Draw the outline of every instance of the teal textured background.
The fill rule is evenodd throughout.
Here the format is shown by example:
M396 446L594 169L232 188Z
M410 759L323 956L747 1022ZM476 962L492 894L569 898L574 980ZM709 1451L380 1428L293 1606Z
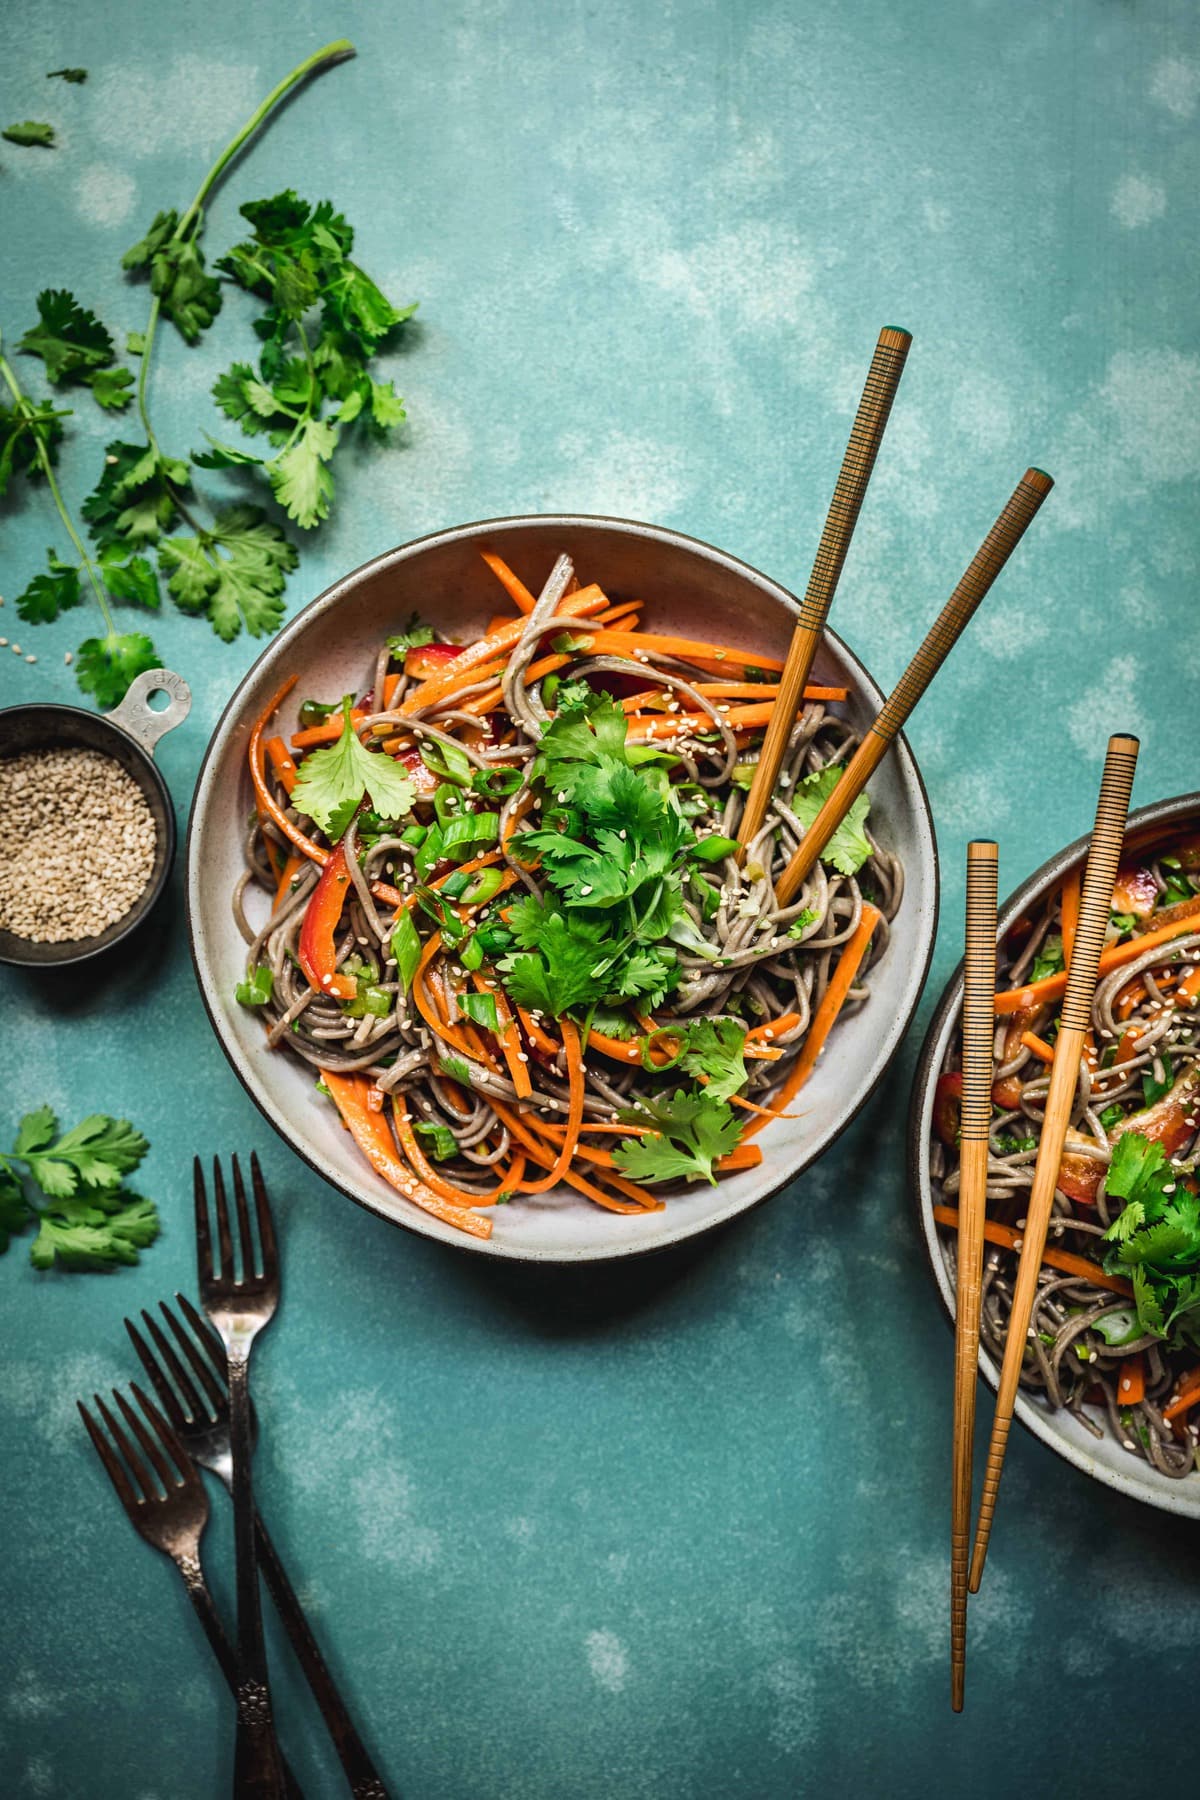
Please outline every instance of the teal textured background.
M1106 734L1131 728L1144 738L1134 803L1193 788L1200 370L1195 334L1200 28L1186 4L705 3L394 5L25 3L9 16L0 112L57 122L56 153L0 147L1 319L10 343L30 321L40 285L70 285L114 326L141 326L146 295L123 285L117 259L158 207L187 201L214 152L288 66L343 31L361 51L293 101L230 174L210 211L210 252L233 241L238 203L291 183L348 211L364 265L421 314L392 370L412 417L403 445L356 461L288 591L293 610L357 562L417 533L524 508L614 511L693 531L802 588L877 327L903 322L916 340L833 618L882 682L891 682L1027 462L1054 473L1058 490L912 725L944 855L944 919L924 1017L958 954L964 840L997 834L1005 890L1089 823ZM36 1276L18 1244L0 1266L0 1596L0 1783L6 1794L201 1800L228 1788L232 1720L175 1577L128 1529L73 1416L74 1397L130 1375L120 1315L193 1282L186 1174L192 1152L260 1147L286 1242L286 1301L257 1361L260 1498L381 1764L407 1800L542 1800L818 1793L1120 1795L1194 1779L1194 1729L1177 1707L1200 1643L1195 1530L1099 1490L1020 1433L1013 1442L987 1580L972 1615L968 1714L948 1712L947 1599L950 1344L917 1250L904 1187L901 1138L917 1032L862 1120L816 1170L735 1230L649 1264L571 1274L486 1266L385 1227L318 1183L256 1115L212 1039L192 983L176 876L172 897L136 948L67 984L4 973L4 1128L33 1103L129 1113L153 1141L144 1172L167 1229L139 1268L108 1280ZM166 611L153 636L196 694L192 719L160 751L183 820L208 731L255 649ZM154 414L168 447L198 443L216 369L249 350L248 310L233 299L200 349L164 332L154 376ZM2 700L76 696L61 653L81 637L77 616L28 636L37 667L0 655ZM278 1678L288 1748L313 1796L342 1792L319 1726L282 1658ZM3 611L57 533L41 498L24 496L4 514ZM84 396L62 464L68 493L91 486L107 426ZM208 1544L216 1586L228 1597L229 1522L216 1497ZM44 81L64 61L90 68L82 89Z

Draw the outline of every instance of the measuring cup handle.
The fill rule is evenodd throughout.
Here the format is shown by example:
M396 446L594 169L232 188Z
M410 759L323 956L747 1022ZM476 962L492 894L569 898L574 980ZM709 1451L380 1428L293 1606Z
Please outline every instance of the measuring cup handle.
M185 680L177 674L164 668L154 668L138 675L131 684L123 700L106 718L130 735L151 757L159 739L186 719L191 709L191 691ZM148 705L149 696L160 689L169 696L169 704L161 710L154 710Z

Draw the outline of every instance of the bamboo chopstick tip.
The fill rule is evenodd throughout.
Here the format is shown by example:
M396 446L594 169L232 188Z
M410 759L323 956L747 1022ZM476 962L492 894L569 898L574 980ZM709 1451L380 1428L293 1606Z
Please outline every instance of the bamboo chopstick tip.
M890 325L882 328L879 334L878 343L882 347L907 350L912 341L912 334L904 328Z
M1111 736L1108 743L1108 754L1126 754L1137 755L1140 749L1140 739L1135 735L1128 733L1116 733Z
M1054 485L1054 480L1048 473L1038 467L1029 467L1023 478L1023 484L1034 488L1043 495L1048 494Z
M998 843L993 840L969 840L967 847L968 859L974 861L992 861L998 859Z

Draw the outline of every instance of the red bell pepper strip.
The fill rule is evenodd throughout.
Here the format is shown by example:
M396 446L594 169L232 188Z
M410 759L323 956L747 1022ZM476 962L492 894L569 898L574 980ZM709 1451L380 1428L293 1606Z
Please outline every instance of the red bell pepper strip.
M354 979L337 971L335 936L351 883L344 849L340 842L326 864L305 912L298 941L298 957L302 970L312 987L321 993L346 1000L356 998L357 985Z
M404 669L407 676L421 680L445 673L453 661L462 654L464 646L441 642L435 642L407 649Z
M935 1132L944 1144L951 1148L958 1146L961 1124L962 1088L962 1076L960 1071L941 1074L936 1082L933 1109L933 1124Z

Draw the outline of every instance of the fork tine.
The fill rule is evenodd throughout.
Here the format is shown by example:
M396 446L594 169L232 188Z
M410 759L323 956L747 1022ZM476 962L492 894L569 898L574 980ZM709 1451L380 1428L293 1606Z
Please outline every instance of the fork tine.
M197 1247L198 1274L201 1287L215 1279L205 1182L200 1159L196 1156L193 1163L195 1224Z
M263 1274L265 1279L274 1279L278 1266L278 1254L269 1202L257 1152L252 1152L250 1162L262 1257Z
M94 1403L110 1434L120 1450L130 1471L144 1498L148 1501L154 1502L158 1497L145 1467L139 1460L130 1441L99 1395L93 1394Z
M208 1402L208 1417L218 1417L226 1402L225 1394L214 1373L166 1302L160 1302L160 1309L193 1371L203 1388ZM169 1342L159 1333L164 1351L172 1360L173 1367L179 1372L177 1377L188 1382L194 1396L193 1417L200 1418L205 1417L205 1409L193 1384L183 1370Z
M153 1385L162 1405L177 1427L186 1428L188 1416L160 1363L133 1322L127 1316L124 1321L127 1333L145 1372ZM174 1356L166 1342L159 1344L156 1336L159 1353L165 1362ZM154 1332L154 1322L143 1309L142 1317L148 1329ZM177 1377L184 1372L178 1367L168 1363ZM189 1406L189 1412L194 1412L185 1392L185 1401Z
M228 1203L224 1179L219 1159L214 1156L213 1165L214 1197L219 1248L221 1265L220 1278L223 1284L233 1285L236 1280L232 1249Z
M113 1388L113 1398L123 1417L149 1459L162 1484L164 1491L168 1493L179 1484L177 1476L172 1472L158 1445L150 1435L120 1390Z
M131 1390L158 1437L164 1449L174 1462L182 1479L182 1486L195 1485L203 1494L203 1489L196 1466L168 1422L136 1383L130 1382Z
M243 1282L249 1282L257 1278L257 1259L250 1222L245 1187L238 1157L236 1153L231 1157L234 1189L240 1238L242 1275Z
M215 1372L223 1382L227 1379L227 1358L225 1348L216 1330L183 1293L177 1290L175 1298L195 1336L208 1352ZM169 1313L164 1303L160 1303L164 1312Z
M124 1468L82 1401L77 1401L77 1407L86 1429L123 1506L130 1518L137 1522L137 1510L140 1504Z

